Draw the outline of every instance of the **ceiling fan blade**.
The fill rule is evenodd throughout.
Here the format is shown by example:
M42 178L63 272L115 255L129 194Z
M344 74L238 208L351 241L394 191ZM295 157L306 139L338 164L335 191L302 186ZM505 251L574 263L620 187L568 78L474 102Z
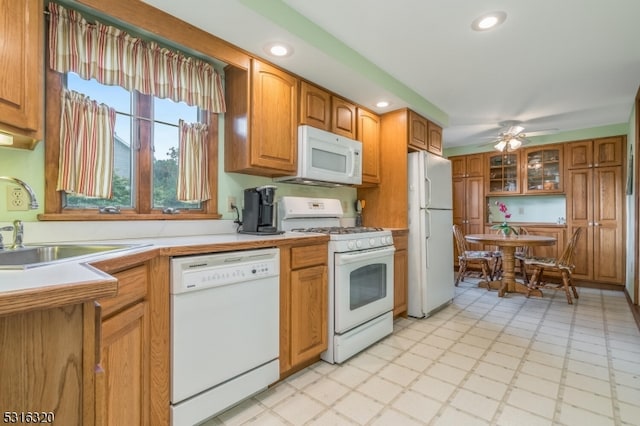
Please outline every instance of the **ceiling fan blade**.
M517 125L509 127L509 128L506 133L509 135L514 136L516 136L521 133L524 129L524 127Z

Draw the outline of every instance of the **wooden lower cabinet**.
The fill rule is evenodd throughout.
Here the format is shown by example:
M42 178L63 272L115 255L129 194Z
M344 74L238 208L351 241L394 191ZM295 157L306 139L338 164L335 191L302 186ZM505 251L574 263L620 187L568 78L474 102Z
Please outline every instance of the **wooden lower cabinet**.
M394 260L394 305L393 314L394 318L407 315L408 299L407 300L408 288L408 230L393 230L393 240L395 249Z
M95 370L95 425L152 425L151 418L150 389L151 351L149 301L150 274L151 262L145 262L128 266L124 269L114 271L107 268L107 272L118 279L118 293L115 297L99 300L96 305L97 333L96 353L98 360ZM168 412L168 399L166 408Z
M578 280L591 281L610 284L623 285L625 281L625 240L624 225L626 220L624 210L624 174L621 166L609 166L567 170L567 221L569 236L578 228L582 228L581 234L576 246L574 257L575 269L572 277Z
M83 420L86 414L83 402L83 317L84 305L77 304L64 307L35 311L0 317L0 406L5 424L41 423L34 421L23 421L11 414L35 412L39 415L43 415L44 423L59 425L77 425L88 424Z
M101 354L99 367L96 377L96 425L144 425L149 424L149 350L148 339L149 319L147 302L140 302L102 322Z
M280 370L281 378L291 374L318 360L321 353L327 349L328 340L328 324L327 243L302 246L283 246L280 250L281 268L280 305Z
M327 274L325 265L323 265L291 271L291 337L291 364L296 365L302 363L316 356L327 348Z

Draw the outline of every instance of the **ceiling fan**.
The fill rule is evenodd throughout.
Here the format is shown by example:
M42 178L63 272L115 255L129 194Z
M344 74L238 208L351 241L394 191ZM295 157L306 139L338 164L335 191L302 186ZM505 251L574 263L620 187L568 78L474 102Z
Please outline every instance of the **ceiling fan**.
M521 147L525 143L530 142L526 138L526 134L521 132L525 131L523 126L517 125L509 125L504 131L500 132L497 139L492 142L495 149L501 152L506 151L513 151Z

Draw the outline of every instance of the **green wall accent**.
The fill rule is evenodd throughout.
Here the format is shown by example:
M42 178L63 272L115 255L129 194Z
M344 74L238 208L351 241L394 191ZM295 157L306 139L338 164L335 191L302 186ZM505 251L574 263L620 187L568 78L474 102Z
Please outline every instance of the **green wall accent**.
M351 68L378 85L390 91L408 103L413 109L445 127L448 125L449 119L447 114L411 89L375 65L363 56L284 3L280 0L239 0L242 4L287 30Z
M13 148L0 148L0 175L5 176L14 177L22 180L32 187L35 193L40 206L38 210L16 211L7 211L7 189L15 184L3 181L0 181L0 222L10 222L17 219L25 221L37 221L37 214L44 212L44 142L40 141L33 151Z

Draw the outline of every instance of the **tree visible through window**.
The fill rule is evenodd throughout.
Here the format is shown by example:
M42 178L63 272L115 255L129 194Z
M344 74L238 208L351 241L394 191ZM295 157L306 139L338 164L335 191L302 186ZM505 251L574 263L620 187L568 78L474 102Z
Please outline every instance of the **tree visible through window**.
M173 208L186 209L200 209L200 202L191 203L178 201L176 196L178 165L178 123L180 119L189 122L198 122L198 108L166 99L153 98L152 108L146 109L137 103L151 97L134 92L130 92L120 87L102 85L94 80L88 81L82 79L72 72L67 74L67 88L82 93L99 102L104 103L116 109L117 113L114 139L115 149L113 187L113 197L109 199L67 194L65 208L87 208L103 206L114 206L122 209L136 208L136 175L141 179L151 178L152 198L152 208L157 209ZM150 148L139 151L151 153L151 176L147 177L138 173L136 160L137 144ZM148 123L153 123L150 133L141 131L141 127L148 127Z

